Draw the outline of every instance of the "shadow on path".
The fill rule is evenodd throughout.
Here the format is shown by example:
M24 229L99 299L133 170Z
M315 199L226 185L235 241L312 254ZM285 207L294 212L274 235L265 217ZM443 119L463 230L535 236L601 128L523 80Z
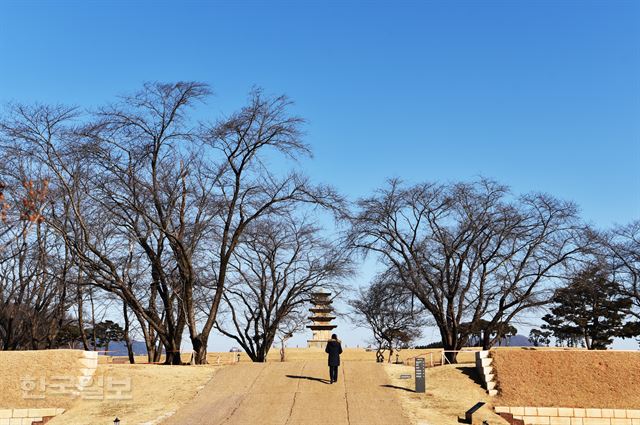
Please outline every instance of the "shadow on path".
M411 389L394 385L388 384L384 385L379 385L382 387L395 389L402 390L409 392L416 392L412 389Z
M329 384L332 383L328 380L314 377L307 376L291 375L286 375L287 378L296 379L306 379L308 380L320 382L325 384Z

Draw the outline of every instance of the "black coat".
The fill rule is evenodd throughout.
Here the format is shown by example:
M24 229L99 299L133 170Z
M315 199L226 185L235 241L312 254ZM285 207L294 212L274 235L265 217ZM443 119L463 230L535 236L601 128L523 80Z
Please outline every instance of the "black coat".
M332 339L328 341L327 346L326 344L325 352L329 354L328 357L328 366L340 366L340 355L342 352L341 343L337 340Z

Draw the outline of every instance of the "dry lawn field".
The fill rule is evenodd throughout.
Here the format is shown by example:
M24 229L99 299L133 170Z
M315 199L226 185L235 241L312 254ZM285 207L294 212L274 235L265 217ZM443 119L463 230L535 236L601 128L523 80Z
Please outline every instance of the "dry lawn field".
M414 368L406 365L384 365L393 385L400 396L404 411L409 417L414 425L458 425L458 417L463 417L465 412L479 401L487 403L478 412L479 418L486 421L491 425L505 425L508 423L492 411L491 399L479 383L474 364L445 365L445 366L427 369L426 374L426 392L422 394L413 392L414 386ZM412 379L400 379L400 374L410 374Z
M640 352L632 352L569 350L565 351L547 350L517 349L519 350L495 350L491 353L499 387L499 405L511 406L626 408L640 408Z
M74 401L65 395L60 396L52 395L40 390L41 384L49 384L61 377L74 378L79 367L78 360L81 356L81 352L77 350L42 350L38 351L0 351L0 408L21 408L25 407L40 408L56 407L61 408L68 408ZM45 395L45 399L31 398L24 398L21 386L21 380L31 377L36 387L27 393L31 396L38 396Z
M131 385L131 391L123 394L131 399L112 400L102 399L91 400L79 399L72 404L64 414L53 419L47 424L54 425L69 425L112 424L116 416L122 419L121 425L157 423L169 413L173 413L195 396L200 389L210 380L218 368L209 366L171 366L149 365L130 365L99 365L94 377L102 376L105 383L108 377L121 381L125 379L130 379Z
M403 361L409 360L410 364L413 357L418 356L425 357L428 367L432 358L435 365L441 365L441 349L406 349L398 352L398 360ZM286 361L300 361L321 360L326 359L326 353L320 349L298 348L286 348ZM211 365L221 365L235 363L238 354L240 354L240 362L251 362L250 358L244 352L240 353L226 352L209 352L207 357L208 361ZM363 348L345 348L341 358L345 361L370 361L375 362L375 351L367 351ZM480 348L466 348L458 357L459 363L475 362L475 352ZM267 362L280 362L280 358L279 349L275 348L269 352ZM112 356L100 356L98 361L102 364L110 363L114 360ZM183 352L181 356L184 363L188 363L191 358L191 354L187 352ZM146 356L136 356L136 362L139 364L146 364L147 360ZM395 363L396 357L395 352L391 359ZM384 358L386 363L387 357Z
M479 383L473 363L427 368L427 393L419 395L413 391L414 369L411 365L375 364L375 353L351 347L343 353L340 383L332 385L327 384L326 354L320 349L287 349L287 362L280 363L277 349L272 352L267 364L252 364L244 353L239 364L234 362L238 353L209 353L210 366L180 366L112 364L113 358L101 356L96 377L131 380L130 399L110 400L92 400L47 396L46 401L22 399L19 379L26 375L50 377L72 373L77 369L78 351L0 352L2 367L0 375L0 407L60 407L68 409L65 414L54 419L52 425L110 424L117 415L123 425L173 423L238 425L254 423L280 425L304 425L325 423L329 414L335 424L454 425L467 409L480 401L487 403L478 413L491 425L505 425L504 421L492 412L493 405L631 408L640 406L640 392L634 391L640 380L640 352L592 352L569 350L500 349L492 351L501 394L497 399L489 398ZM403 350L398 357L411 363L415 355L440 360L440 350ZM459 361L473 361L474 350L460 354ZM400 374L411 374L411 379L400 379ZM189 361L186 352L183 361Z

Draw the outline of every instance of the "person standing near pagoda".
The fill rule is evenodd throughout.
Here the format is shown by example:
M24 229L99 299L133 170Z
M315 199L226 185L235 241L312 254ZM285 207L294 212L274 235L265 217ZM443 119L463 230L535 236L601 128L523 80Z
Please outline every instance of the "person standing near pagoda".
M340 355L342 352L341 342L338 339L337 335L333 334L329 340L326 345L325 352L328 353L328 363L331 383L337 382L338 376L338 368L340 364Z

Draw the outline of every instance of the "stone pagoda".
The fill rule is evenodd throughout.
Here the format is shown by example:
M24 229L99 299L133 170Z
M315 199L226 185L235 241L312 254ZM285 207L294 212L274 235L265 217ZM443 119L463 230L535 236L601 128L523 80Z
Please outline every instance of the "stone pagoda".
M314 315L309 318L313 323L306 326L311 329L313 335L311 340L308 340L308 348L324 348L331 337L332 330L338 326L330 323L336 317L330 314L334 311L331 305L332 302L330 298L331 293L322 291L322 290L311 294L311 300L313 307L309 311Z

